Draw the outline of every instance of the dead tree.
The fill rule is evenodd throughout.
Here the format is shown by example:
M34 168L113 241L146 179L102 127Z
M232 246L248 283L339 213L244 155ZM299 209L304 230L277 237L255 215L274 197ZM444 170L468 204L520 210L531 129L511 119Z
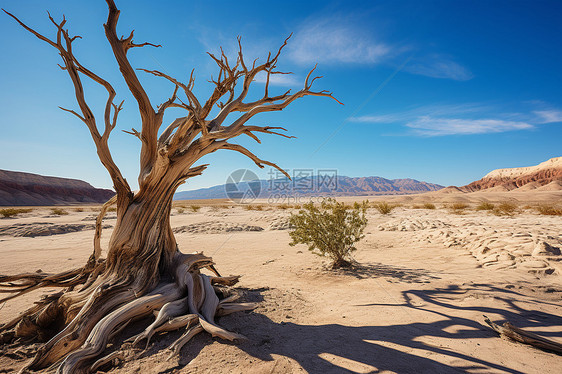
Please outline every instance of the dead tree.
M80 63L73 52L73 45L79 36L72 36L65 27L66 19L58 22L48 15L56 31L54 38L48 38L29 27L13 15L5 11L25 29L57 50L63 61L61 67L72 81L79 110L64 109L85 123L95 144L99 158L111 177L117 195L103 207L98 219L94 240L94 252L84 267L59 274L24 274L0 277L0 291L13 293L3 301L42 287L63 287L62 291L44 298L14 320L0 327L3 341L37 339L46 341L25 368L35 370L58 364L62 373L89 372L115 357L115 352L100 358L110 338L129 321L156 314L156 319L134 342L149 338L156 332L188 327L187 331L171 347L177 352L194 335L203 330L225 339L233 340L241 337L219 327L214 321L215 316L253 308L254 305L233 303L235 297L216 289L221 286L234 284L238 277L222 277L214 270L212 259L201 254L184 254L180 252L170 226L170 214L174 192L187 179L201 174L207 165L195 165L203 156L222 149L238 152L249 158L262 168L266 165L282 170L275 164L261 159L245 148L229 141L241 135L247 135L259 143L258 134L271 134L290 137L280 132L283 128L246 125L256 114L281 110L302 96L324 96L336 100L329 91L311 91L312 83L318 78L309 73L301 90L269 96L269 79L274 74L284 74L276 69L279 56L287 41L262 64L244 61L240 39L237 58L234 65L223 51L218 56L208 53L220 69L211 95L204 103L193 94L194 78L192 72L188 82L184 83L160 71L138 69L171 82L173 89L171 97L155 109L128 58L128 53L132 48L156 45L149 43L134 43L132 31L128 37L118 37L116 29L120 12L112 0L107 0L108 17L104 27L106 36L127 86L137 103L141 118L140 131L133 129L129 132L141 140L139 186L138 192L133 192L114 161L108 146L108 138L116 126L123 102L115 104L116 93L111 84ZM84 95L82 79L90 79L107 89L107 97L101 127L93 114ZM110 204L117 204L117 219L105 259L101 258L101 221ZM266 75L265 92L260 100L244 101L258 72ZM165 111L169 108L182 108L187 114L175 120L160 132ZM232 123L224 124L229 114L238 116ZM207 267L216 275L208 276L199 271ZM216 105L220 110L213 118L211 112Z

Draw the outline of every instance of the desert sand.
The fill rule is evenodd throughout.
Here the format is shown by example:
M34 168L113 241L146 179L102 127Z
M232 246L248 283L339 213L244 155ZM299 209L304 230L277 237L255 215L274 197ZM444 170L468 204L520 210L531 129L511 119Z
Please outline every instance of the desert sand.
M446 191L418 195L370 198L402 204L386 216L370 207L365 239L358 243L354 258L357 263L353 270L327 270L328 261L309 252L304 245L290 247L287 219L293 210L258 202L260 210L249 210L244 206L206 201L197 213L190 209L191 202L177 202L171 220L180 249L185 252L202 251L213 258L219 271L226 275L243 275L237 287L245 300L260 302L257 309L220 318L218 322L227 329L246 335L248 340L233 344L201 334L183 348L180 356L167 360L169 353L166 349L182 332L154 337L148 348L122 345L125 361L112 373L338 373L343 372L370 373L559 373L562 361L559 355L501 338L484 323L484 315L496 322L508 321L516 326L562 343L562 217L539 215L531 206L562 201L562 193L558 189L457 194ZM0 275L31 271L56 272L83 265L92 251L94 207L85 206L81 212L74 207L64 207L69 215L55 216L47 206L16 217L0 219ZM42 294L36 292L0 305L0 323L13 318ZM472 208L481 201L512 201L519 206L513 216L499 216ZM21 351L0 357L0 372L17 372L31 351ZM101 243L106 247L115 219L115 213L108 213ZM470 206L456 214L442 204L464 202ZM121 340L139 332L145 325L131 325L122 333ZM432 201L438 209L413 209L413 205ZM362 201L361 197L344 197L343 201Z

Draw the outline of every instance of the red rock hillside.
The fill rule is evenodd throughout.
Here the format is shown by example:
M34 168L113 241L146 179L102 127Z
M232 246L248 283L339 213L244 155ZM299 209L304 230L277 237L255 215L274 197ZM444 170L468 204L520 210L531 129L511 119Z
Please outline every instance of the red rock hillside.
M113 190L102 189L98 189L81 180L44 176L28 173L0 170L0 206L30 206L57 205L79 203L102 203L106 201L114 195Z
M464 192L473 192L492 188L509 190L513 190L525 186L529 187L524 189L529 189L540 188L547 185L558 186L562 183L562 157L556 157L535 166L504 169L498 169L489 173L481 179L459 188Z

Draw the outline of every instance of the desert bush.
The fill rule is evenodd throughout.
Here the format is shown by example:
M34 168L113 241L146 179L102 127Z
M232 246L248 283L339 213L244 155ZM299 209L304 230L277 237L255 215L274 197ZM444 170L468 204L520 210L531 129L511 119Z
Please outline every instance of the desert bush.
M543 215L552 215L561 216L562 214L562 207L558 207L550 205L542 204L544 205L540 205L536 208L539 213Z
M51 211L52 214L61 216L63 215L67 215L69 214L66 210L59 208L55 208L51 209Z
M13 217L18 215L18 214L31 212L33 210L29 208L6 208L0 210L0 215L1 215L5 218Z
M285 210L290 208L291 207L290 205L286 203L281 203L283 204L279 204L277 207L282 210Z
M424 203L423 206L424 209L436 209L436 206L432 203Z
M356 250L354 244L364 237L363 231L367 223L366 212L368 205L367 200L361 204L355 203L353 208L346 208L345 204L339 203L334 199L330 198L323 200L319 206L315 206L312 202L305 204L298 214L291 214L289 222L295 228L289 233L292 239L291 246L302 243L308 245L309 250L319 255L329 257L332 261L332 269L350 265L348 258L352 251Z
M503 202L498 205L498 206L494 208L492 212L496 215L500 216L504 215L508 215L510 216L514 214L516 212L517 206L516 204L509 202Z
M422 205L418 205L416 204L412 206L412 209L423 209L423 206Z
M385 215L390 213L396 206L394 205L389 204L386 202L377 202L379 203L375 203L374 206L381 214Z
M483 210L493 210L495 207L495 205L491 203L487 202L481 202L476 208L476 210L480 211Z
M80 207L76 208L73 210L76 212L83 212L84 209Z
M177 213L179 214L183 214L185 212L184 208L176 208Z
M191 205L190 208L193 212L198 212L201 208L201 206L195 205Z
M117 210L117 208L115 207L111 207L107 209L107 212L116 212Z

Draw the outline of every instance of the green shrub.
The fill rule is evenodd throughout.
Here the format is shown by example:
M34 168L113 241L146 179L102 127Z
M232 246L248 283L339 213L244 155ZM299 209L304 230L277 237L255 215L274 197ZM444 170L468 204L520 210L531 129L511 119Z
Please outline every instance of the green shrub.
M380 203L375 203L374 206L380 213L384 215L388 214L396 207L395 205L391 205L386 202L378 202Z
M364 237L363 231L367 223L366 212L368 205L367 200L361 204L355 203L353 208L346 208L345 204L339 203L333 198L324 199L318 208L312 202L305 204L298 214L291 214L289 222L295 228L289 233L292 239L291 246L302 243L308 245L309 250L322 256L328 256L332 261L332 269L351 265L347 259L352 251L356 250L354 244Z
M495 205L491 203L487 202L481 202L476 208L476 210L480 211L483 210L493 210L495 207Z
M52 214L61 216L63 215L67 215L69 214L66 210L59 208L55 208L51 209L51 211Z
M0 215L1 215L5 218L13 217L19 214L23 213L27 213L32 211L32 209L26 208L6 208L0 210Z
M550 205L546 205L544 204L537 207L537 210L540 214L545 215L552 215L561 216L562 214L562 208Z

